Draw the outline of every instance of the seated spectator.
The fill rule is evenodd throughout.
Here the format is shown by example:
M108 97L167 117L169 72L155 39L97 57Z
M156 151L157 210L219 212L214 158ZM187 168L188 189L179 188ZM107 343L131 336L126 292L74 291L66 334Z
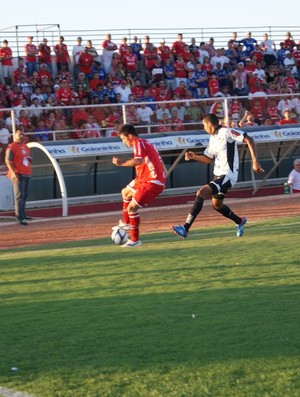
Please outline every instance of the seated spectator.
M176 94L179 99L187 99L188 95L188 88L185 81L180 81L180 83L178 87L174 90L174 94ZM196 84L196 79L195 82Z
M130 88L127 84L126 80L122 80L120 85L116 86L114 89L114 90L116 94L120 94L122 104L123 103L128 103L128 98L131 93L132 95L132 92Z
M278 102L277 107L280 117L283 118L287 109L292 111L294 106L292 100L288 97L285 96ZM286 94L287 92L286 88L285 90L284 88L283 93Z
M95 118L93 114L89 114L88 119L86 125L86 138L99 138L101 137L100 128L98 124L96 123Z
M286 87L293 91L291 92L296 92L297 85L297 81L295 77L292 74L291 70L287 70L285 74L284 78L283 78L281 83L282 87Z
M186 114L186 121L189 123L200 123L204 115L202 112L201 107L200 107L198 102L194 101L191 101L190 104L191 105L187 107Z
M71 138L74 139L82 139L87 138L86 133L87 133L86 124L86 120L78 120L77 124L76 124L75 128L71 133Z
M49 141L51 137L49 133L49 129L47 126L43 117L39 117L37 121L37 127L33 136L34 140L39 141Z
M150 107L151 107L154 112L155 110L155 104L153 104L155 101L155 96L154 98L151 94L150 96L150 91L149 89L145 89L144 94L141 98L140 101L142 102L146 102L151 104Z
M104 81L100 79L99 74L96 72L97 73L93 73L93 75L89 82L89 90L91 91L95 91L97 89L98 85L103 85L104 87Z
M126 122L129 124L136 125L140 123L140 119L137 112L137 108L135 105L131 105L126 108Z
M216 94L220 92L220 88L218 78L217 80L217 75L214 73L212 73L211 77L208 82L208 88L210 96L211 97L215 97Z
M158 109L156 111L156 118L158 121L162 120L164 112L165 113L167 113L169 119L171 118L171 114L166 103L163 102L158 104Z
M136 112L139 119L142 124L146 124L148 125L152 123L153 121L153 119L154 113L152 109L144 103L143 103L137 108Z
M283 113L284 113L284 117L278 121L278 125L295 124L299 123L298 122L295 117L295 116L289 108L288 108L286 109L285 109Z
M278 112L276 99L273 97L268 98L268 99L265 111L265 117L270 119L270 124L273 125L277 123L279 118Z
M230 116L232 120L240 120L241 118L242 109L242 105L239 99L238 98L234 98L230 101L229 108L229 116Z
M89 114L88 108L82 107L83 106L79 106L72 109L72 124L75 128L80 127L79 125L80 121L85 121L85 123L87 123L89 118L90 112ZM85 105L85 103L81 103L84 105Z
M254 115L248 110L246 110L243 117L242 118L238 123L238 126L241 127L247 127L258 126L254 119Z
M106 75L104 68L102 66L101 62L97 59L94 63L92 69L92 74L97 73L99 75L99 79L103 81L104 83L106 80L107 73Z
M183 120L179 117L177 109L173 108L172 111L171 115L172 115L171 121L172 127L171 126L172 130L177 132L185 130L184 129Z
M21 125L25 132L29 132L33 130L34 129L32 123L31 118L28 114L24 109L21 109L19 113L18 122L18 123L20 127ZM36 126L35 124L34 127Z
M187 111L185 107L182 102L177 102L173 107L172 105L171 111L171 115L172 119L179 119L183 122L184 122L186 117ZM174 117L174 113L175 111L176 115Z
M55 135L55 139L58 140L66 140L71 138L69 130L70 130L70 128L66 123L66 119L63 117L59 119L58 118L54 126Z
M104 96L107 95L109 99L110 103L115 103L116 101L116 95L115 90L114 90L111 82L109 81L108 81L104 89Z
M171 114L167 111L163 112L161 117L158 122L157 131L158 132L168 132L172 131L172 121L170 115Z

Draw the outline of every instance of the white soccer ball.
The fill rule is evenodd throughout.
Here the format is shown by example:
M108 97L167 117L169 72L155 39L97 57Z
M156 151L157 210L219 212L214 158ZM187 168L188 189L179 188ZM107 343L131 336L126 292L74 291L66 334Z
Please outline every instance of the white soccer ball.
M127 232L120 228L116 228L116 229L112 231L111 238L114 244L119 245L121 245L127 242L128 238Z

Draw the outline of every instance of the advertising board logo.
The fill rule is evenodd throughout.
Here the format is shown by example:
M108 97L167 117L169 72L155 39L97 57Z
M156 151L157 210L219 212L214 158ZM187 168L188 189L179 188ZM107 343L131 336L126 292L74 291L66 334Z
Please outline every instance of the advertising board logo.
M71 151L75 154L81 153L80 152L80 148L77 146L72 146Z
M186 139L183 137L180 137L176 138L177 142L181 145L185 145L186 143Z
M283 136L281 131L277 130L273 132L275 133L274 134L276 138L282 138Z

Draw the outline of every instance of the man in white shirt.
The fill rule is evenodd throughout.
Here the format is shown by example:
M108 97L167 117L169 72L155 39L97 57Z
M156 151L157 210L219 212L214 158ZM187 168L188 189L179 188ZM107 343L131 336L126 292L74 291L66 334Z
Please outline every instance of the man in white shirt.
M127 86L127 84L125 80L122 80L120 85L119 85L114 88L114 90L116 94L120 94L121 98L120 98L122 103L128 103L128 98L130 94L132 94L131 90L129 86Z
M74 79L77 79L79 71L79 66L78 61L81 54L84 53L85 48L82 44L82 39L83 38L79 37L77 39L77 44L73 46L72 52L73 58L73 75Z
M144 103L142 103L140 107L137 109L137 113L142 123L147 124L151 124L151 119L154 113L152 109Z

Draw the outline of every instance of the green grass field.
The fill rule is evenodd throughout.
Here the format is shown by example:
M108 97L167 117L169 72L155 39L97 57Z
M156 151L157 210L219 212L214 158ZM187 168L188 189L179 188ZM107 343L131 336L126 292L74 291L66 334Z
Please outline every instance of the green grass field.
M135 249L123 249L106 239L12 250L2 250L0 260L1 305L0 310L0 386L13 390L23 391L41 397L256 397L300 397L300 289L299 282L300 246L299 241L300 221L299 217L248 224L243 238L237 239L231 226L191 230L188 240L180 240L169 232L143 235L143 246Z

